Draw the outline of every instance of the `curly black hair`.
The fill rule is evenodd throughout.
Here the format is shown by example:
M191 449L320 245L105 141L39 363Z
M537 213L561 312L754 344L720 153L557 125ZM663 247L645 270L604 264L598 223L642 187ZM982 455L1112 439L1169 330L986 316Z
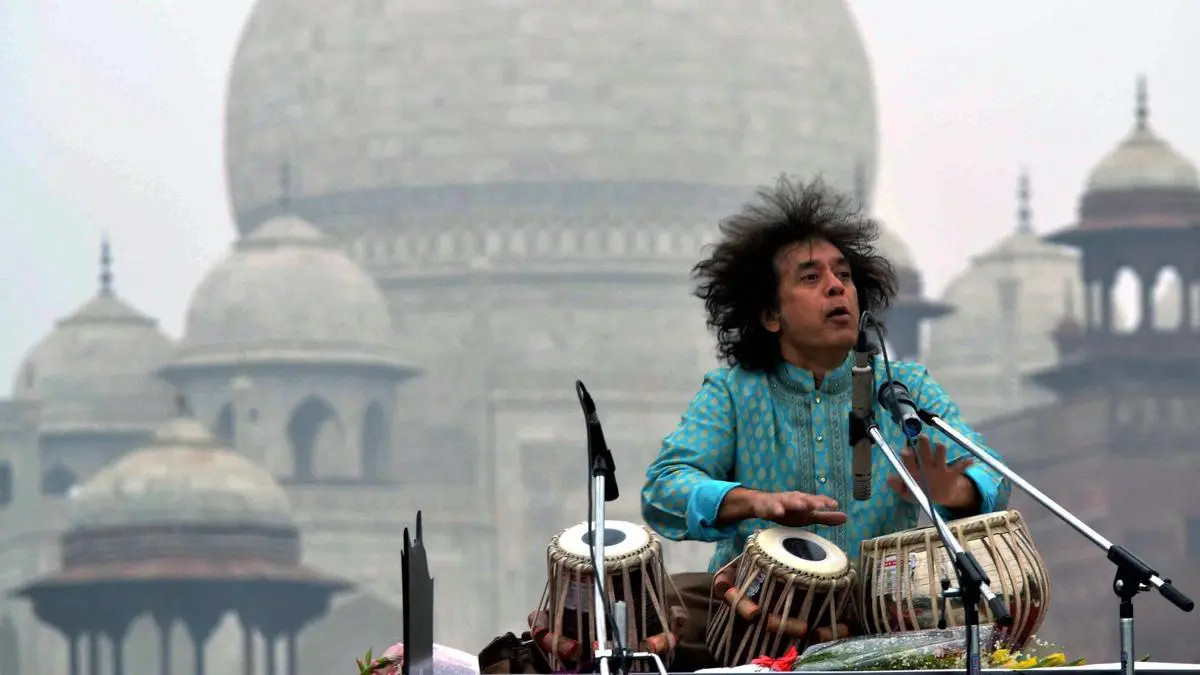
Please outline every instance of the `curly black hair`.
M720 224L721 238L712 248L710 256L694 266L691 276L699 282L694 294L705 302L708 326L717 337L717 354L728 364L759 371L775 369L782 359L778 335L767 330L762 323L763 316L779 308L777 255L792 244L824 239L841 251L849 264L861 311L883 312L897 291L897 279L892 265L874 248L879 226L863 214L852 199L827 187L820 178L807 183L790 181L786 175L779 178L774 189L760 188L756 200Z

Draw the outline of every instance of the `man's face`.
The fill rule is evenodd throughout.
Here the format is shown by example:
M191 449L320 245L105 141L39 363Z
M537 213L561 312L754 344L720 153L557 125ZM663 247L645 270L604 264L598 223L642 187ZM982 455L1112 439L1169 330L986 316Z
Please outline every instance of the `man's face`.
M779 313L764 318L764 327L779 334L785 351L795 350L801 353L811 351L850 350L857 340L859 316L858 296L851 276L851 270L842 253L826 240L815 240L795 244L782 250L776 258L776 267L779 279Z

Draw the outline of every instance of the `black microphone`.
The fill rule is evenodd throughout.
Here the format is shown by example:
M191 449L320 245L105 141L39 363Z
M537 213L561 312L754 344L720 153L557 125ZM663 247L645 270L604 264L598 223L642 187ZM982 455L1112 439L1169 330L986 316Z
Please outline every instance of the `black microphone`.
M855 362L852 371L852 403L850 440L853 450L852 460L853 482L853 499L860 501L868 500L871 495L872 451L872 440L866 432L866 421L870 419L873 404L874 376L871 360L871 349L866 330L869 314L865 312L861 315L858 340L854 348Z
M903 384L895 380L888 380L881 385L878 392L878 402L891 413L893 421L901 427L906 437L910 439L915 438L920 435L923 426L915 404L907 387Z
M587 450L592 478L603 476L605 479L604 502L610 502L616 501L620 495L615 474L615 464L612 454L607 445L603 433L594 402L583 383L577 379L576 384L577 394L583 411L587 428Z

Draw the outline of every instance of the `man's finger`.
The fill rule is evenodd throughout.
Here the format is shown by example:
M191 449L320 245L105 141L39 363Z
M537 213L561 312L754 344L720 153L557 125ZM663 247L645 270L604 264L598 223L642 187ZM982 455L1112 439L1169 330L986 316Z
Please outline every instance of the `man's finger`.
M920 435L917 440L916 448L921 455L922 459L930 453L930 439L928 435Z
M830 526L835 526L844 524L848 518L846 513L834 511L813 511L808 518L809 523Z
M936 443L934 450L933 466L937 468L945 467L946 463L947 449L945 445L941 443Z
M921 436L919 446L919 456L921 464L928 468L936 466L934 463L934 450L928 436Z
M814 510L836 510L839 506L838 502L834 498L824 495L811 495L810 498L811 503Z

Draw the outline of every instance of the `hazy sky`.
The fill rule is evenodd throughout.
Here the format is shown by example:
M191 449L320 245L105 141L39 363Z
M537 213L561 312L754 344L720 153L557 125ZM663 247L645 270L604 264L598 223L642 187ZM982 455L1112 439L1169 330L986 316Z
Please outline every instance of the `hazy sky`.
M0 15L0 260L4 331L0 338L0 379L13 371L25 351L96 289L98 241L105 230L113 237L117 291L177 336L192 288L231 243L234 234L225 189L221 137L225 74L253 0L201 3L179 0L1 0ZM1200 63L1200 3L1193 0L851 0L873 60L882 124L881 216L913 245L935 293L966 266L967 258L1001 237L1014 223L1016 174L1023 163L1031 169L1035 224L1043 232L1070 222L1086 172L1130 129L1136 74L1149 76L1152 125L1179 149L1200 160L1200 88L1186 72ZM921 241L934 235L939 246L923 250Z

